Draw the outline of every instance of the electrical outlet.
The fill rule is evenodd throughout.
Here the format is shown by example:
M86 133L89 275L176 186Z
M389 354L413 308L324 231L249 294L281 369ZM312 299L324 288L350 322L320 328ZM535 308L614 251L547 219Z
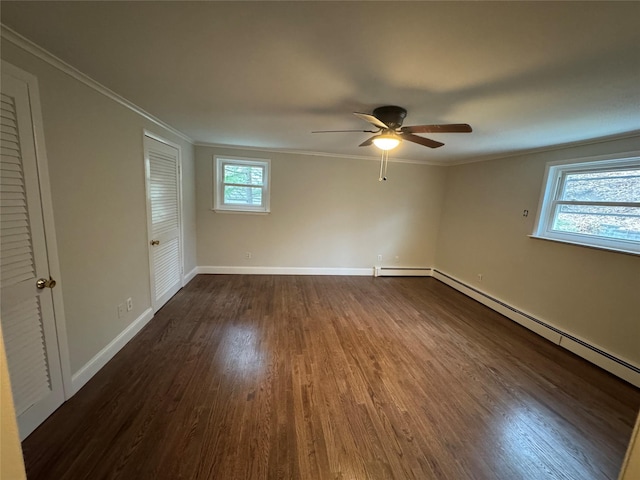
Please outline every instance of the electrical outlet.
M477 276L480 283L481 282L483 281L483 274L479 273Z
M117 308L118 314L118 318L122 318L124 316L125 312L125 305L126 304L122 303L118 305L118 310Z
M132 311L133 307L132 299L130 296L126 301L126 308L128 312Z
M380 263L383 259L383 256L380 254L378 256L377 254L377 259Z
M250 252L245 252L245 259L251 259L252 257L252 253Z

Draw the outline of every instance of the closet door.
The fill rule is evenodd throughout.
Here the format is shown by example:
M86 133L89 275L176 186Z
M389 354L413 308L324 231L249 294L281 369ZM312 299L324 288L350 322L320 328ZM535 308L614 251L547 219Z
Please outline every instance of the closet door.
M47 239L45 232L37 155L43 154L36 149L33 116L40 113L31 110L30 95L34 95L33 84L10 73L18 70L3 63L0 109L1 120L0 185L0 283L1 303L0 314L15 407L21 439L26 437L64 401L64 392L52 292L56 282L50 276Z
M160 309L182 286L182 269L181 208L180 181L180 153L176 147L145 135L145 159L149 244L149 251L152 305L154 312Z

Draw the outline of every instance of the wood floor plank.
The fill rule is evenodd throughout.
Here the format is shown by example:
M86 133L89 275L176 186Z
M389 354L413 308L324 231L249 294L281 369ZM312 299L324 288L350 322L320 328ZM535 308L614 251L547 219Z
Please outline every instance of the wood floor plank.
M82 389L22 443L29 480L164 479L311 479L457 479L562 479L591 480L616 479L640 404L640 391L434 279L421 278L199 275L159 311L151 322Z

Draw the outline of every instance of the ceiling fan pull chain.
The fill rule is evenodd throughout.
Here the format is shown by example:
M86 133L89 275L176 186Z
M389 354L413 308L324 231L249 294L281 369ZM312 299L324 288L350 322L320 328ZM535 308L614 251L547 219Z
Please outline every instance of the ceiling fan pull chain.
M386 181L387 179L387 172L388 162L389 152L390 151L386 150L383 155L384 155L384 173L383 180Z
M383 179L383 172L384 162L385 152L383 149L381 156L380 172L379 177L379 178L380 183Z

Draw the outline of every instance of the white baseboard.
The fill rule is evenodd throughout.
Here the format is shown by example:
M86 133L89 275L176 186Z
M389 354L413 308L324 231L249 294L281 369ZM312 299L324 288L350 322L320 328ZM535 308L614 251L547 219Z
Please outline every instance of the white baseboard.
M587 343L581 340L563 336L560 341L561 346L575 354L635 386L640 388L640 370L629 361L620 358L606 351L601 348Z
M335 268L313 267L262 267L256 266L252 267L234 266L201 266L197 268L199 274L237 274L270 275L326 275L349 276L373 276L374 272L373 268Z
M418 276L425 277L432 276L432 268L428 267L380 267L376 266L374 270L374 276L378 277L381 276Z
M485 305L501 314L552 342L559 345L562 336L559 329L551 329L543 325L542 322L536 322L531 315L522 312L474 288L468 286L462 282L452 277L437 270L434 270L433 277L459 291L469 297Z
M153 310L149 307L134 321L113 340L99 352L88 362L82 368L72 375L72 394L76 393L110 360L148 323L153 317Z
M433 269L433 277L492 309L554 343L564 348L635 386L640 388L640 367L627 360L621 358L596 345L591 344L568 332L563 331L550 323L541 320L477 289L443 272Z
M199 273L198 271L198 267L194 267L191 271L184 275L183 276L183 280L182 285L184 286L188 283Z

